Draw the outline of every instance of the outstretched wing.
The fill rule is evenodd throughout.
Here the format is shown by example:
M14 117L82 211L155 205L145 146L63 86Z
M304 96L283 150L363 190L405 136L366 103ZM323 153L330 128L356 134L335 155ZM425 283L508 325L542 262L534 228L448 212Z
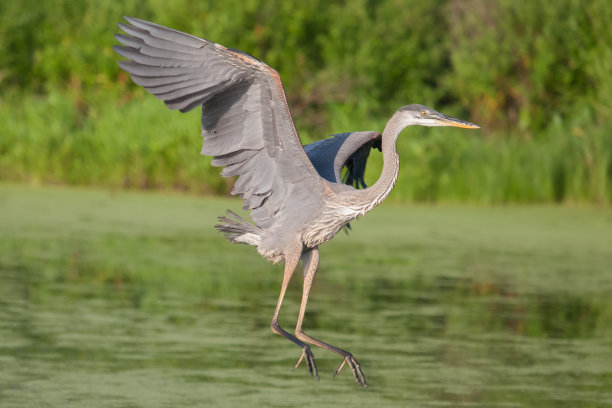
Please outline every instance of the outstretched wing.
M343 182L356 188L366 188L364 177L366 164L371 148L381 149L381 137L380 133L373 131L367 131L365 132L353 132L334 135L329 138L306 145L304 149L311 162L321 177L331 182L338 183ZM342 181L341 172L344 166L348 168Z
M224 168L221 174L226 177L239 176L231 193L243 197L243 208L251 211L251 216L258 225L268 224L281 209L288 196L298 184L303 188L305 180L320 186L322 181L303 150L288 107L284 90L278 73L264 63L249 55L194 36L139 19L125 17L131 25L119 24L120 28L129 35L117 34L116 38L126 46L113 46L115 51L130 60L118 62L120 66L129 73L135 82L160 99L170 108L185 112L202 104L202 131L203 143L202 154L214 156L212 164Z

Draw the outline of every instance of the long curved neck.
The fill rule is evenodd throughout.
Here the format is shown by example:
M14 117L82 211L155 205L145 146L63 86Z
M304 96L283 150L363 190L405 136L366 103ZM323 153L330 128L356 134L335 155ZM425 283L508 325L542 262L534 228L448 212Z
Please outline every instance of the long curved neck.
M388 122L382 134L382 141L383 167L381 175L375 184L368 188L357 192L359 199L363 204L367 212L382 202L390 193L394 186L398 176L400 167L399 158L396 148L396 142L401 131L405 128L406 124L402 122L401 116L396 113Z

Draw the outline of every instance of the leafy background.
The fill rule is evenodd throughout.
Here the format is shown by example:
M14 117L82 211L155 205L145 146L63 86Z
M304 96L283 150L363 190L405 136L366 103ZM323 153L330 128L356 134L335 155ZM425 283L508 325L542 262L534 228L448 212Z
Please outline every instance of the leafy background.
M420 103L482 125L482 132L411 128L398 143L403 165L402 174L392 198L399 201L504 203L515 202L576 202L609 203L612 199L612 39L612 5L606 0L517 3L509 0L467 0L295 1L283 0L169 1L103 0L98 1L24 0L0 3L0 180L104 186L114 188L178 189L201 193L228 194L232 181L220 178L208 159L199 156L199 111L183 115L171 111L134 84L117 66L118 57L111 48L123 14L143 18L249 52L277 69L283 79L296 123L304 143L349 130L380 130L394 111L405 104ZM380 169L381 158L374 156L367 178L374 181Z

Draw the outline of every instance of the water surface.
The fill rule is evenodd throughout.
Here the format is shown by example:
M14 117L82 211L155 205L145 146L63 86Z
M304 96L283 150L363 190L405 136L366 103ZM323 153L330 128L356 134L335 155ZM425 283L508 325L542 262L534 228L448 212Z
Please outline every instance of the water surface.
M311 295L305 326L307 333L353 352L362 365L370 386L365 390L355 384L348 370L332 378L340 358L324 350L314 348L321 380L310 379L304 366L291 370L301 350L268 330L283 270L262 260L251 247L227 244L211 227L225 208L240 208L237 201L179 196L55 188L31 188L0 185L0 407L257 407L311 407L344 406L411 407L612 407L612 211L599 208L544 207L490 208L405 206L385 205L354 224L351 235L342 234L321 249L321 267ZM301 293L299 273L295 274L280 320L289 331L294 325Z

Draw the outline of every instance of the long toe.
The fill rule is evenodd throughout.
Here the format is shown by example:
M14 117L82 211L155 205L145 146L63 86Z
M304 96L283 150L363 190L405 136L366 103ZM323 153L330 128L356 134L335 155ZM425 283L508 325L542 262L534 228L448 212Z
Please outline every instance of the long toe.
M336 377L344 366L346 363L351 368L354 378L356 382L364 387L367 387L367 381L358 361L354 357L352 354L348 353L344 358L343 362L341 364L334 374L334 377Z
M311 376L319 380L318 370L316 364L314 356L309 346L305 346L300 357L297 362L293 367L294 369L298 367L302 360L306 360L307 367Z

